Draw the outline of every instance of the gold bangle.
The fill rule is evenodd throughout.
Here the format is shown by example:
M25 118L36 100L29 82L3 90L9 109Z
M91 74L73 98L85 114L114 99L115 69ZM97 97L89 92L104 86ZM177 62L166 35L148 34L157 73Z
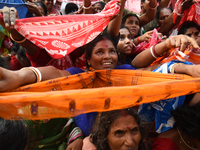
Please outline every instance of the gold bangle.
M25 38L20 41L18 41L13 38L11 32L10 34L10 38L14 41L19 44L25 42L26 40L26 38L24 37Z
M173 65L171 70L171 74L172 72L174 75L175 71L174 73L176 67L179 65L183 64L181 63L177 63Z

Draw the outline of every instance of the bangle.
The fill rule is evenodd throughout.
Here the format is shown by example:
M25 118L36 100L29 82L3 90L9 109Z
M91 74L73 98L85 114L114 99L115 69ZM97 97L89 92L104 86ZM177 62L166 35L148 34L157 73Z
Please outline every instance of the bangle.
M174 73L175 69L177 66L183 64L181 63L176 63L172 65L171 65L169 69L169 72L173 74L175 73L175 71Z
M83 5L82 7L85 9L90 9L92 5L91 3L90 6L86 7Z
M157 57L159 57L161 56L157 54L155 50L155 45L152 46L152 47L154 55Z
M26 41L26 38L24 37L25 38L20 41L18 41L13 38L11 32L10 34L10 38L15 42L19 44L22 43Z
M154 10L157 8L157 4L155 7L150 7L150 6L149 4L149 9Z
M24 67L26 68L22 68L21 70L28 69L32 70L35 74L36 76L36 82L41 82L42 78L41 72L36 68L34 67Z
M136 48L136 46L133 40L132 40L134 48L135 46Z
M153 51L153 47L154 46L150 47L150 51L152 56L156 59L159 58L155 56Z
M137 38L138 43L140 43L139 36Z

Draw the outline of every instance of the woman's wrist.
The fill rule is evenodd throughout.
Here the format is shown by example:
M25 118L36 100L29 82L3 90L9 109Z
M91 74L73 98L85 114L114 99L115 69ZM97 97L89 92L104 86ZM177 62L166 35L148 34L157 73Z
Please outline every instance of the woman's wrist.
M35 73L30 69L22 69L24 70L20 70L16 71L18 76L19 86L27 85L28 84L35 83L37 80Z

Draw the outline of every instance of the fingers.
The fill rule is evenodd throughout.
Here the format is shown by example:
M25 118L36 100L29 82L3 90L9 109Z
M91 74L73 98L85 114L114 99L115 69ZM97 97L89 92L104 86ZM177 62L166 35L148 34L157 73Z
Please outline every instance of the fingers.
M8 28L14 26L16 18L17 12L17 10L13 7L9 8L5 6L1 11L3 15L3 19L5 27Z
M196 40L188 36L184 35L179 35L177 36L173 36L171 37L167 40L165 41L168 43L166 43L168 47L169 48L176 47L174 48L180 47L180 51L182 51L182 52L186 49L189 44L193 46L195 48L199 48L199 47L196 41L194 41Z
M199 48L198 44L197 44L196 40L195 40L192 38L188 36L186 36L187 39L190 44L195 48Z
M10 22L11 26L14 26L16 18L16 14L17 10L13 7L11 7L10 10Z

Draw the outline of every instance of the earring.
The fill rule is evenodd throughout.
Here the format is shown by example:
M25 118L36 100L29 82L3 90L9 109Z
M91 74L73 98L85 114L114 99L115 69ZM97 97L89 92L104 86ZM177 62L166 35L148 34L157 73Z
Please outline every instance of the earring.
M90 63L87 64L90 66Z

